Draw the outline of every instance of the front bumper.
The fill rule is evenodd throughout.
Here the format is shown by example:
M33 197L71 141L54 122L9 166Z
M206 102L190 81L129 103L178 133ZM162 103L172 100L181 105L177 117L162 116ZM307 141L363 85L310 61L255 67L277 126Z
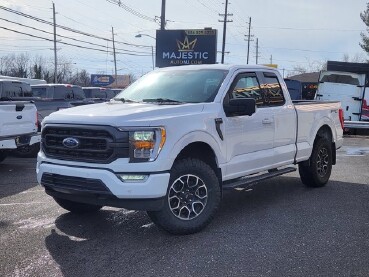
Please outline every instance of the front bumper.
M162 206L164 198L166 194L170 175L168 172L154 173L148 174L148 176L143 182L124 182L117 177L116 173L108 169L96 168L90 168L74 166L69 166L44 162L38 162L36 170L38 183L45 187L46 192L51 196L58 197L73 201L108 206L121 207L136 210L159 210ZM131 175L136 173L129 172Z

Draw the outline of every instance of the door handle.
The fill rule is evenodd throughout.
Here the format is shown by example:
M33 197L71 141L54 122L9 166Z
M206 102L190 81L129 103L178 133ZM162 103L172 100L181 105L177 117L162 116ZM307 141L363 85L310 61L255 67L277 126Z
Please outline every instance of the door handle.
M273 121L269 118L264 118L262 121L263 124L271 124L272 122Z

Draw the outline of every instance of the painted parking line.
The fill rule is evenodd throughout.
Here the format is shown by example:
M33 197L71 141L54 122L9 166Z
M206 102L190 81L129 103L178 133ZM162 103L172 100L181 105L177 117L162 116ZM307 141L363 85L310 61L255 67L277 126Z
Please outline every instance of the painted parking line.
M0 206L8 206L21 205L25 205L40 204L45 204L49 202L27 202L25 203L12 203L0 204Z

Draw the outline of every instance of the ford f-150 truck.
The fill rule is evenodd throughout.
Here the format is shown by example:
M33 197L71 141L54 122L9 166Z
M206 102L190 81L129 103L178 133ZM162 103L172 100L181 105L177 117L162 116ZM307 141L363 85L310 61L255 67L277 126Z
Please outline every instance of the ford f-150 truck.
M40 142L40 134L37 133L37 110L34 104L26 101L0 101L0 162L2 162L6 157L9 151L22 147L35 144Z
M199 231L211 221L219 207L223 191L227 189L244 188L259 181L293 171L298 167L302 182L307 186L318 187L324 186L330 178L332 166L336 161L336 150L343 144L343 116L339 102L302 101L292 102L283 79L277 70L261 66L195 65L159 69L145 75L109 102L73 108L54 113L43 120L41 150L38 155L37 170L37 180L62 208L77 213L98 211L102 206L110 206L147 211L153 222L166 231L176 234L187 234Z

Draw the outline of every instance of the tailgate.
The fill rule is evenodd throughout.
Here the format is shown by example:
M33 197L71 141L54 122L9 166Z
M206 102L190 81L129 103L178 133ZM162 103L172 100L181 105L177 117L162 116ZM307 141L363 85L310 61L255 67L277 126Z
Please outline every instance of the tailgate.
M37 131L37 110L34 104L27 102L0 102L0 137L9 137L18 135L27 134L33 133Z

